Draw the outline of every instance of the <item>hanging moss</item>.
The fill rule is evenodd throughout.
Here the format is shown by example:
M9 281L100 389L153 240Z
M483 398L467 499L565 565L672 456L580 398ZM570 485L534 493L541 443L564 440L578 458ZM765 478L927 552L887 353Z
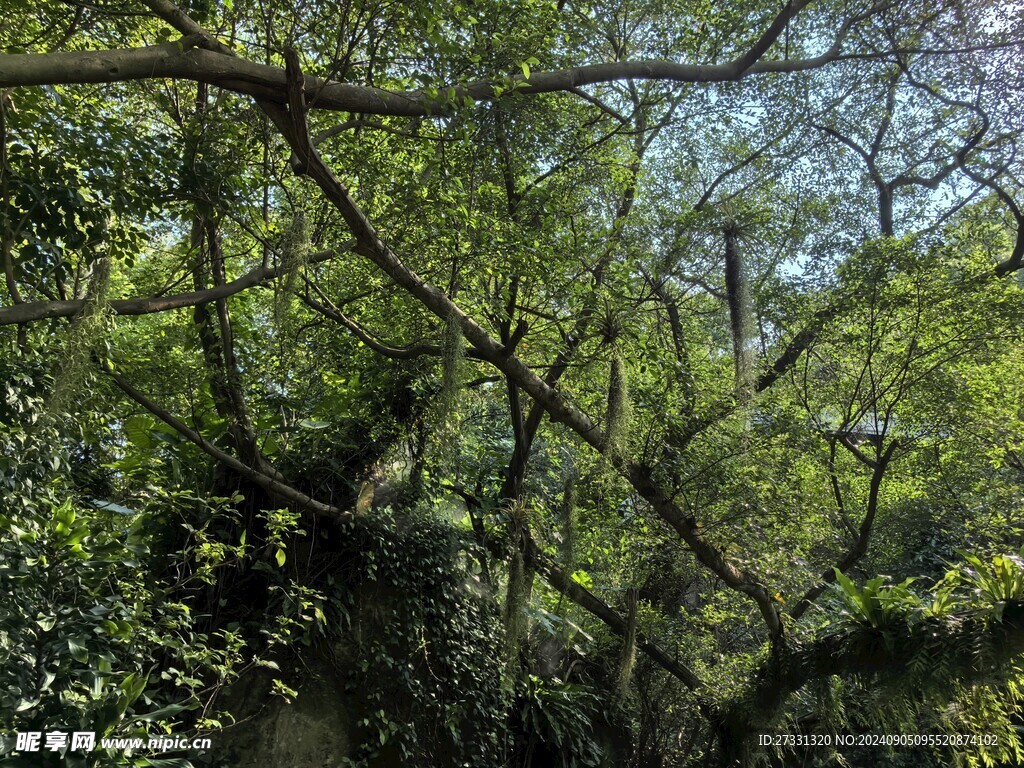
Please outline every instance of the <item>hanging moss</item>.
M305 213L300 208L294 215L288 230L281 243L281 273L275 297L274 309L275 325L280 329L286 325L292 304L294 287L300 270L307 265L311 250L309 228Z
M504 613L505 639L505 655L510 679L514 679L520 651L526 634L526 618L525 609L529 598L528 577L521 547L524 535L528 525L528 509L522 501L516 501L511 504L508 511L510 538L514 547L509 567Z
M748 388L752 380L754 367L750 345L753 325L747 275L740 248L740 241L749 235L749 228L733 216L726 218L722 228L725 242L725 280L734 353L735 385L738 392L743 392Z
M465 358L465 341L458 319L455 315L450 315L445 324L442 339L442 376L441 389L438 400L439 411L444 420L453 415L456 410Z
M510 667L514 665L520 651L525 627L525 621L523 612L524 606L523 597L525 593L525 566L522 553L516 550L510 561L506 594L504 624L506 641L506 659Z
M616 683L616 694L621 699L625 699L628 695L636 660L637 644L637 622L638 590L630 588L626 593L627 613L627 626L620 654L618 673Z
M56 382L48 406L48 411L52 413L62 412L72 403L76 395L83 390L83 386L92 369L92 357L105 335L111 313L107 299L110 281L110 262L108 258L101 258L94 263L82 310L72 320L63 357L56 376Z
M564 481L560 511L561 537L561 551L563 568L570 572L574 570L577 540L577 495L576 484L578 479L575 472L568 473Z
M629 433L632 416L632 408L628 388L627 374L620 350L616 344L613 353L610 370L607 402L606 431L604 453L609 460L624 459L628 454Z

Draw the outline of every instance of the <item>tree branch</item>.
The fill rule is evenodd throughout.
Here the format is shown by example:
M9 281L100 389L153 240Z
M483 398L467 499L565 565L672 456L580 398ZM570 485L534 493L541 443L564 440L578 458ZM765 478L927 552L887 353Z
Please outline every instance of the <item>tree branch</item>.
M618 636L625 636L627 630L626 621L603 601L569 576L554 562L540 551L532 537L527 536L524 540L524 562L558 592L605 624ZM682 682L691 690L706 691L706 685L693 670L670 656L656 644L640 634L638 638L638 647L660 666ZM501 543L495 539L485 540L482 522L472 511L482 505L477 495L454 485L444 484L445 488L461 497L470 513L478 543L499 558L506 556ZM486 561L481 564L486 569Z
M858 532L856 540L849 550L842 556L834 568L830 568L821 574L816 584L811 587L789 613L794 620L801 618L814 602L836 578L835 570L845 573L864 557L866 553L878 507L879 494L883 477L899 441L893 440L884 451L880 453L877 460L871 460L872 471L866 512Z
M172 428L217 461L228 467L282 501L331 520L338 521L349 519L352 513L344 511L337 507L320 502L277 479L272 478L252 468L208 442L202 436L136 389L109 365L104 369L118 387L131 399Z
M730 62L719 64L687 64L664 60L619 61L588 65L557 71L532 73L441 89L441 96L432 98L420 91L393 92L365 86L336 82L308 75L304 77L305 91L317 94L310 108L378 115L419 116L446 114L457 104L497 99L503 93L533 94L570 92L583 86L626 80L659 80L684 83L730 82L756 74L794 72L821 67L840 59L842 41L853 24L881 8L882 3L844 23L833 47L822 55L808 59L765 61L761 59L790 21L810 0L789 3L751 48ZM152 10L186 36L175 43L129 49L0 56L0 87L118 82L158 78L173 78L204 82L253 97L263 102L288 103L288 77L283 69L241 59L167 0L146 0Z
M552 561L541 553L532 539L528 539L526 546L525 558L545 579L553 588L600 620L617 636L625 636L627 631L626 621L609 606L592 593L580 585L562 570ZM705 690L705 684L693 670L670 656L657 645L639 633L636 646L660 666L693 690L700 691Z
M930 665L916 676L909 670L911 661L922 652L944 657L943 669L950 684L954 679L981 680L1003 679L1014 667L1012 661L1024 651L1024 602L1008 601L999 620L994 620L980 611L969 612L943 619L933 619L910 625L904 623L884 628L856 628L827 635L794 651L780 664L773 664L763 669L751 699L744 699L737 714L756 712L759 720L754 726L771 720L790 696L813 680L835 675L864 677L885 675L890 678L903 675L902 686L935 685L934 668ZM979 652L979 641L983 641L985 650Z
M116 315L144 315L192 306L228 297L277 278L285 270L280 267L259 267L232 281L209 289L168 296L114 300L108 304ZM0 307L0 325L8 325L61 317L71 317L81 311L84 305L84 300L28 302L9 307ZM353 249L356 242L352 241L341 248L318 252L309 256L309 263L319 263L335 258L341 253Z
M339 323L348 329L364 344L375 352L391 359L412 359L422 356L442 356L442 350L440 345L421 342L402 347L393 347L382 342L372 335L364 327L348 316L338 310L320 290L317 286L310 284L327 303L323 304L316 301L307 295L299 294L300 299L308 306L322 315Z

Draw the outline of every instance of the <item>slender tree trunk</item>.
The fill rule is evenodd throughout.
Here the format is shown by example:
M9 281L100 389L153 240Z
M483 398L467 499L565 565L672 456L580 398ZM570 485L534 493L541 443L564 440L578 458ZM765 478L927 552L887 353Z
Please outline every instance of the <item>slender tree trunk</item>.
M752 379L752 364L749 346L750 327L749 316L749 301L745 268L739 246L737 234L733 227L727 226L724 233L725 243L725 278L734 356L735 388L738 394L748 390Z

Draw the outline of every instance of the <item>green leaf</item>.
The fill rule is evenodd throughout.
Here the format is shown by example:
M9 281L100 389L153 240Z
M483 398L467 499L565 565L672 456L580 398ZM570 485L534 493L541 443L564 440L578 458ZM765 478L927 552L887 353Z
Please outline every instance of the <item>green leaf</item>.
M168 719L184 711L188 711L197 709L201 705L197 702L193 701L186 704L173 704L143 715L137 715L133 716L133 720L148 722L154 722Z
M70 654L74 660L84 664L88 662L89 657L89 653L84 641L79 638L69 638L67 642Z
M144 449L151 449L155 445L152 435L154 423L149 417L141 415L136 415L125 420L124 425L124 431L129 440L138 447Z
M43 671L41 683L40 684L40 691L45 691L49 689L56 677L56 673L47 669Z
M15 707L15 712L19 712L26 711L35 707L42 701L38 698L30 699L23 699L25 698L19 700Z
M586 589L592 589L594 584L590 575L585 571L581 569L576 571L571 574L571 578Z
M127 710L142 694L145 690L148 683L148 676L143 676L136 673L131 673L122 681L119 687L123 693L118 698L116 709L118 717L123 716Z
M120 515L127 516L135 516L140 514L138 511L110 501L97 499L90 499L89 502L94 508L101 510L113 512Z

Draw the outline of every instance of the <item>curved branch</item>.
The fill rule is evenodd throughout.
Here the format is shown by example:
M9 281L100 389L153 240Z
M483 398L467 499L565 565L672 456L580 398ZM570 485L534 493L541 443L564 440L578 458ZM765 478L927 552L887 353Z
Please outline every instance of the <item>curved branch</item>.
M442 351L440 345L421 342L403 347L392 347L380 341L372 335L361 325L334 307L316 301L305 295L299 295L300 299L308 306L322 315L339 323L352 332L362 343L375 352L389 358L406 360L424 356L442 356Z
M305 294L298 294L300 299L309 307L322 315L343 325L351 331L358 339L375 352L393 359L412 359L422 356L443 356L444 352L440 345L420 342L402 347L394 347L386 344L360 324L342 312L338 306L314 283L307 279L305 283L316 291L324 303L317 302ZM481 359L477 350L471 348L464 351L468 358Z
M497 98L504 93L536 94L572 91L583 86L626 80L660 80L685 83L729 82L754 74L796 72L821 67L840 59L842 42L854 24L883 8L879 2L866 12L843 22L833 47L820 56L807 59L770 61L761 60L792 18L811 1L798 0L787 5L751 48L730 62L719 64L688 64L664 60L617 61L482 81L443 89L440 97L430 97L420 91L393 92L381 89L331 81L309 75L304 76L305 91L316 94L309 107L372 115L419 116L445 114L453 109L452 105ZM17 54L0 56L0 87L120 82L156 78L176 78L204 82L253 97L263 102L288 103L288 75L280 68L240 59L168 0L146 0L152 10L186 36L177 42L141 48L44 54Z
M774 19L772 23L748 51L731 63L738 71L738 76L743 74L756 64L784 31L791 20L805 7L813 0L788 0L783 9Z
M576 582L551 560L540 552L533 540L529 539L526 544L525 560L535 568L553 588L603 622L616 635L625 636L627 632L627 622L606 603ZM706 689L706 685L695 672L684 664L674 659L657 645L645 637L642 633L638 633L636 646L660 666L693 690L702 691Z
M1013 217L1017 228L1014 246L1009 257L995 266L994 273L997 277L1004 277L1017 271L1024 267L1024 213L1010 194L994 180L1001 171L990 177L985 176L971 169L968 165L968 155L978 144L982 136L988 129L990 121L988 116L977 103L972 103L946 96L930 85L917 80L907 71L908 81L915 87L928 93L947 105L966 109L978 116L981 120L981 125L975 135L958 150L955 157L955 164L969 179L993 192L1008 209Z
M790 614L793 619L799 619L825 590L829 584L836 580L836 568L840 572L845 573L865 556L878 508L879 494L883 478L898 443L895 439L875 460L869 460L872 471L866 512L855 541L848 551L839 560L835 568L829 568L819 577L818 582L811 587L798 602ZM852 446L847 446L853 450L857 450Z
M309 511L316 515L336 521L348 520L353 514L337 507L318 501L282 482L248 466L233 456L221 450L206 440L197 432L171 414L132 386L125 378L108 366L105 371L119 388L130 398L165 423L217 461L230 468L256 485L284 502Z

